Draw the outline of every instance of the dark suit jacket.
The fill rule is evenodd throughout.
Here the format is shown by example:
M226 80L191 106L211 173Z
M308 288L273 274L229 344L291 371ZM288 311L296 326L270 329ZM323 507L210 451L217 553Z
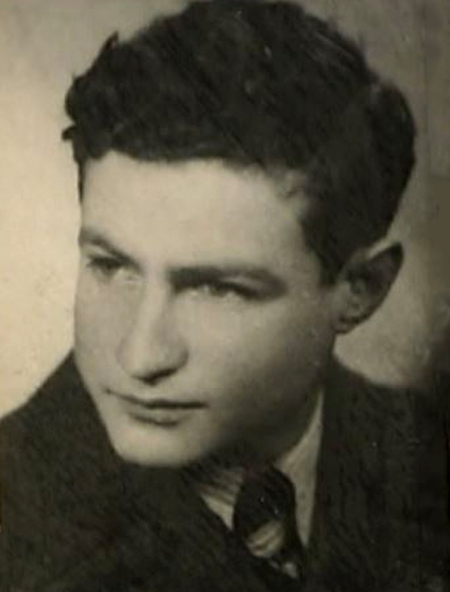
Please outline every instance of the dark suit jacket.
M312 539L309 546L310 578L303 586L266 572L201 500L184 471L146 469L125 464L115 456L70 356L25 407L4 419L1 425L1 462L3 497L0 566L0 591L5 592L198 592L266 592L270 590L395 591L429 590L435 592L445 590L448 530L446 464L442 417L430 397L411 392L397 392L375 386L337 365L330 374L325 395L324 434L320 456Z

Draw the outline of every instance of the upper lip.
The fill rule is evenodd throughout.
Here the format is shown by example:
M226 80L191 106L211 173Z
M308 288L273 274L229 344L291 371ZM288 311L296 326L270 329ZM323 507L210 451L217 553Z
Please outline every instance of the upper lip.
M149 399L145 399L128 394L119 393L114 391L108 390L108 392L131 403L150 409L193 409L206 406L201 401L183 401L163 398Z

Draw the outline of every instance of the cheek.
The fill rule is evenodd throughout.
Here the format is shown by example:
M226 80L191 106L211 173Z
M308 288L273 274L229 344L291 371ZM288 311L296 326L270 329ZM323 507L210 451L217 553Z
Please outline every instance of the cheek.
M75 348L91 355L105 355L109 350L113 350L120 339L126 319L123 313L123 308L111 296L106 294L87 277L82 275L78 283L75 304Z
M220 392L230 396L233 392L237 398L250 399L260 393L271 393L275 396L281 396L287 390L308 388L327 359L333 343L333 336L328 319L324 313L325 307L315 306L281 306L270 309L261 308L258 314L243 314L234 320L229 318L224 323L205 326L196 331L193 350L197 355L197 359L202 362L197 369L202 370L209 375L211 389L219 388Z

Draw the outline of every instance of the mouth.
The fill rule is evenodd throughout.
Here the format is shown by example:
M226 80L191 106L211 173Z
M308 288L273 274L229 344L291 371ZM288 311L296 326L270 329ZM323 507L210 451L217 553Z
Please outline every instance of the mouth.
M127 395L118 393L111 391L107 393L114 396L120 401L128 415L140 422L163 427L174 427L187 420L196 412L206 407L206 404L196 401L180 401L162 398L149 400L139 398L132 395Z

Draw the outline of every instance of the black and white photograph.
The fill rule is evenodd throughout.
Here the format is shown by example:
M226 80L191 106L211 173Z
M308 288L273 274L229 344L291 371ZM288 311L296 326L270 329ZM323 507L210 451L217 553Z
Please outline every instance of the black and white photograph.
M0 357L0 592L448 592L450 588L450 5L448 0L3 0L0 4L0 325L3 336Z

